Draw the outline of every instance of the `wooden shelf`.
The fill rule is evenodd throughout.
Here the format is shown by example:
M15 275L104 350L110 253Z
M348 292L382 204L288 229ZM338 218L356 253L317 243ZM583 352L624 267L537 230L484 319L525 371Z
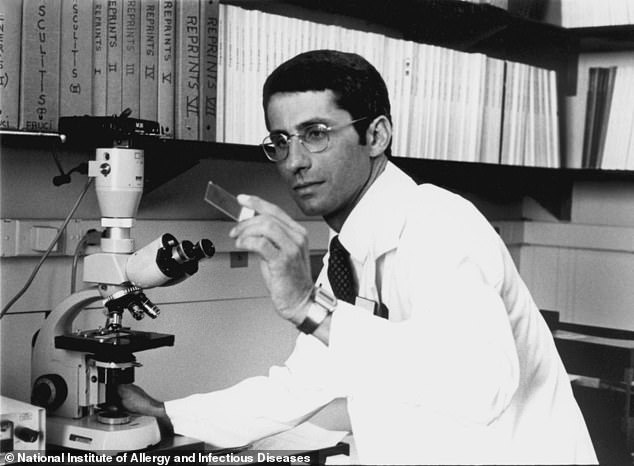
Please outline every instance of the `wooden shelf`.
M428 182L453 190L477 195L495 202L511 202L520 200L525 196L531 197L559 218L570 219L570 204L574 182L583 181L611 181L634 182L634 172L630 171L531 167L399 157L392 157L392 161L420 183ZM145 150L145 166L146 190L150 191L190 169L204 159L229 160L247 162L269 163L259 146L197 141L185 141L147 136L136 136L130 139L130 146ZM89 140L67 138L67 142L62 144L59 137L51 136L41 137L31 135L19 136L14 135L8 136L0 133L2 145L24 148L37 148L47 150L86 150L86 160L92 158L92 151L99 140L93 136ZM110 147L111 143L101 147Z
M573 169L515 166L468 162L422 159L403 157L392 157L392 161L420 183L428 182L456 191L473 194L495 202L511 202L520 200L525 196L531 197L559 218L565 220L570 218L570 203L574 183L582 181L615 182L634 182L634 171L583 169ZM152 190L198 164L202 160L209 159L264 163L269 163L259 146L223 143L166 139L149 136L135 136L130 139L130 146L143 149L145 153L145 165L146 191ZM99 139L92 134L90 138L82 139L68 137L66 143L61 143L62 138L55 134L49 134L45 136L5 134L0 132L1 145L23 148L36 148L44 150L86 150L86 160L92 158L94 146L110 147L111 141L104 145L98 144Z
M582 28L572 28L568 29L569 33L577 37L579 43L578 48L579 53L598 52L623 51L634 51L634 25L619 25L615 26L590 27Z

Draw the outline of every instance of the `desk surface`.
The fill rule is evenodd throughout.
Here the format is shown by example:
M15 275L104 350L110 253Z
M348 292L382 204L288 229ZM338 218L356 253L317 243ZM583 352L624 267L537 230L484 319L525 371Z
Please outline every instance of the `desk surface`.
M623 380L625 369L634 368L634 340L596 336L562 330L558 330L553 333L556 346L568 373L573 374L612 380Z

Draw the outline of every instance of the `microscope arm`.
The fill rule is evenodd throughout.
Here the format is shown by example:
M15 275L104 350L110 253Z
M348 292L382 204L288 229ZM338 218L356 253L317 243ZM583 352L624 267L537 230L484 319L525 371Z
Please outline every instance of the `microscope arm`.
M73 322L79 313L91 304L103 299L96 286L72 294L59 303L46 318L42 327L34 339L31 369L31 378L32 382L36 381L39 377L48 374L58 374L65 375L65 387L55 387L55 380L46 382L45 392L64 388L69 392L59 409L61 414L70 417L79 417L81 413L80 406L84 406L82 390L86 388L76 389L72 388L81 386L79 372L77 368L82 362L83 355L55 347L55 336L71 333ZM49 396L55 396L51 392ZM37 394L35 388L33 393Z

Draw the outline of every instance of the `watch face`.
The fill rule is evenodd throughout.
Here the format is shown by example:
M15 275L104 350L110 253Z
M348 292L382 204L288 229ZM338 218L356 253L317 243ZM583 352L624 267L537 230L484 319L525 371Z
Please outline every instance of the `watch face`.
M299 330L307 334L312 334L321 324L334 310L337 304L337 299L330 293L321 287L315 287L313 294L313 301L310 306L307 314L303 322L298 327Z

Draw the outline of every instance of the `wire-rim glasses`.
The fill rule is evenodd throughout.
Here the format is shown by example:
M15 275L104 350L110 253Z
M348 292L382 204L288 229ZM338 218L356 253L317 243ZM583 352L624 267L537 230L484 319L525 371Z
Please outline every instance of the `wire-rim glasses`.
M297 137L302 146L312 153L317 153L325 151L329 145L330 138L329 134L334 131L347 127L369 117L363 117L339 125L329 126L323 123L316 123L307 126L297 133L288 135L282 132L272 133L265 137L261 144L261 146L267 158L274 162L282 161L288 157L290 142L293 137Z

